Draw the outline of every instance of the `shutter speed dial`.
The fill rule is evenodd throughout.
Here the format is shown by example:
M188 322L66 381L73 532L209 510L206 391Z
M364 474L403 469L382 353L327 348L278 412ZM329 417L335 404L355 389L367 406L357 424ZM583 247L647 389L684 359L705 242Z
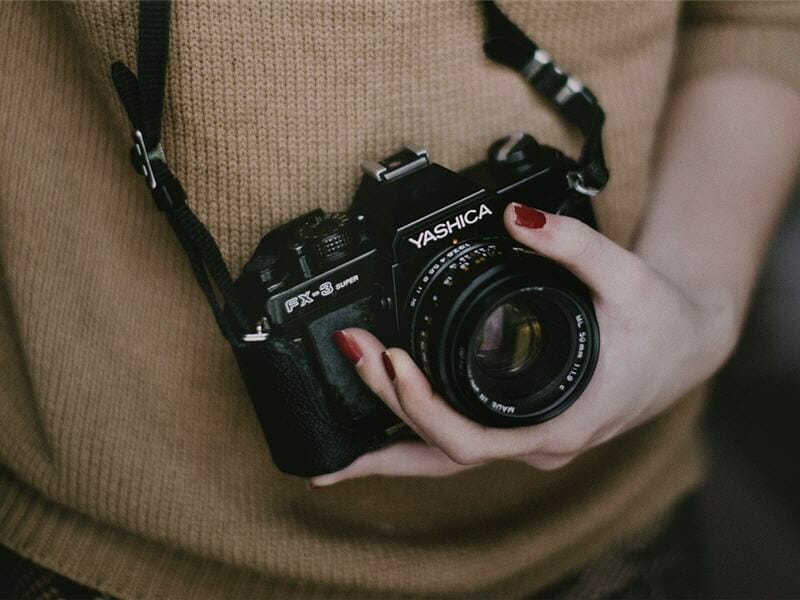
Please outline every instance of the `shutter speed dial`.
M319 264L342 258L354 248L359 245L361 234L353 219L345 213L338 212L328 214L317 218L302 225L297 231L297 235L309 257Z

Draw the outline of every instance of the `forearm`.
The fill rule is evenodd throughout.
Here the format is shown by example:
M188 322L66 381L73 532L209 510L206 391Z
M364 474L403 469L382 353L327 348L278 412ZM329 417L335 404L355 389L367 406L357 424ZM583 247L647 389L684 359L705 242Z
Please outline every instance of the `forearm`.
M690 297L713 307L716 334L735 338L741 325L752 289L772 231L781 212L800 160L800 96L778 83L748 73L711 76L691 82L675 92L665 114L651 192L652 201L634 249L648 264L677 285Z

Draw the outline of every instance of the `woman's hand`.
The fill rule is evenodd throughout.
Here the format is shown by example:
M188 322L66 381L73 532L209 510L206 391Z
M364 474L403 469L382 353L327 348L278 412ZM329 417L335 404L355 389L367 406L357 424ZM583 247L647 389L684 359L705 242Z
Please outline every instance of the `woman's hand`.
M557 469L582 453L659 414L684 393L710 376L722 363L732 349L736 334L732 312L722 292L702 289L683 290L659 274L636 255L611 242L601 234L573 218L543 213L520 205L508 205L504 217L508 233L520 243L564 265L592 289L602 342L596 372L581 397L560 416L539 425L510 429L483 426L458 413L434 391L424 375L405 351L397 348L385 349L378 339L362 329L350 329L335 333L338 346L351 360L365 383L426 442L402 442L365 454L344 470L312 479L312 486L325 486L350 478L376 474L399 476L440 476L496 459L517 459L540 469Z

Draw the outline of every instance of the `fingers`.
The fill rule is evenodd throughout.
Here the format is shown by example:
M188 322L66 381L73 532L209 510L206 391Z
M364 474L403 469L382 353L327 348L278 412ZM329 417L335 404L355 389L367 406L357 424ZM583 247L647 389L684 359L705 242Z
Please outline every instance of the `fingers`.
M505 228L515 240L539 253L560 263L590 287L596 295L608 299L625 292L633 285L638 285L638 279L647 272L641 260L635 255L616 244L589 226L574 218L542 212L530 207L512 203L507 206L504 215Z
M385 352L385 359L390 366L399 403L402 409L408 417L430 442L442 449L449 458L460 464L473 464L479 460L476 445L485 428L456 412L440 397L434 393L428 380L405 351L394 348Z
M551 470L565 465L579 452L582 442L553 428L554 421L535 427L525 427L512 430L486 427L458 413L433 391L429 382L406 352L398 348L386 349L374 336L361 329L348 329L338 333L335 339L340 349L354 364L361 377L389 407L427 442L400 442L363 455L342 471L319 476L309 480L312 487L328 486L345 480L372 475L399 476L442 476L451 474L494 459L518 459L540 470ZM580 431L572 426L567 430Z
M314 487L324 487L346 480L372 475L395 476L412 476L431 477L448 475L470 468L450 460L440 449L429 446L422 442L407 441L397 443L363 455L349 466L341 471L312 478L309 483Z
M489 427L479 424L456 411L441 397L434 393L426 377L406 352L398 348L391 348L385 354L393 367L395 388L400 407L424 438L441 449L454 462L464 465L471 465L494 459L518 457L537 450L544 438L537 437L530 427L512 430Z
M422 437L424 437L405 413L398 400L394 385L388 376L381 357L386 347L373 335L363 329L349 328L334 333L334 340L340 352L349 359L364 382L394 413Z
M341 331L337 344L343 350L341 334L357 346L356 370L368 386L406 423L428 444L439 448L453 462L463 465L472 465L494 459L519 457L532 454L556 454L571 453L580 440L574 439L576 435L564 435L564 431L552 421L537 426L506 429L484 426L459 413L434 391L425 376L406 352L398 348L384 350L384 346L371 334L363 330L353 328ZM561 416L561 423L565 422L566 414ZM581 431L573 426L573 431Z
M396 348L386 351L382 343L370 333L355 327L335 333L334 338L341 352L353 362L360 377L379 398L426 442L441 449L453 462L466 465L481 462L496 457L506 457L524 453L528 448L519 448L519 436L503 436L501 430L485 427L465 417L453 409L440 397L434 393L426 378L406 352Z

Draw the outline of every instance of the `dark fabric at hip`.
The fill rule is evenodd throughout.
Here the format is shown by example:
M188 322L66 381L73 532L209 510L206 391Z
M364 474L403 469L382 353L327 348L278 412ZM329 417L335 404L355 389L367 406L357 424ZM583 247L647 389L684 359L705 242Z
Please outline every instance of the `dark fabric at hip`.
M646 530L625 540L572 575L536 594L532 598L567 600L596 600L618 598L655 599L666 598L705 598L710 596L706 577L707 563L706 546L700 517L699 496L695 493L686 497L664 518Z
M0 598L13 598L19 600L63 600L110 599L111 597L81 585L15 553L4 546L0 545Z

